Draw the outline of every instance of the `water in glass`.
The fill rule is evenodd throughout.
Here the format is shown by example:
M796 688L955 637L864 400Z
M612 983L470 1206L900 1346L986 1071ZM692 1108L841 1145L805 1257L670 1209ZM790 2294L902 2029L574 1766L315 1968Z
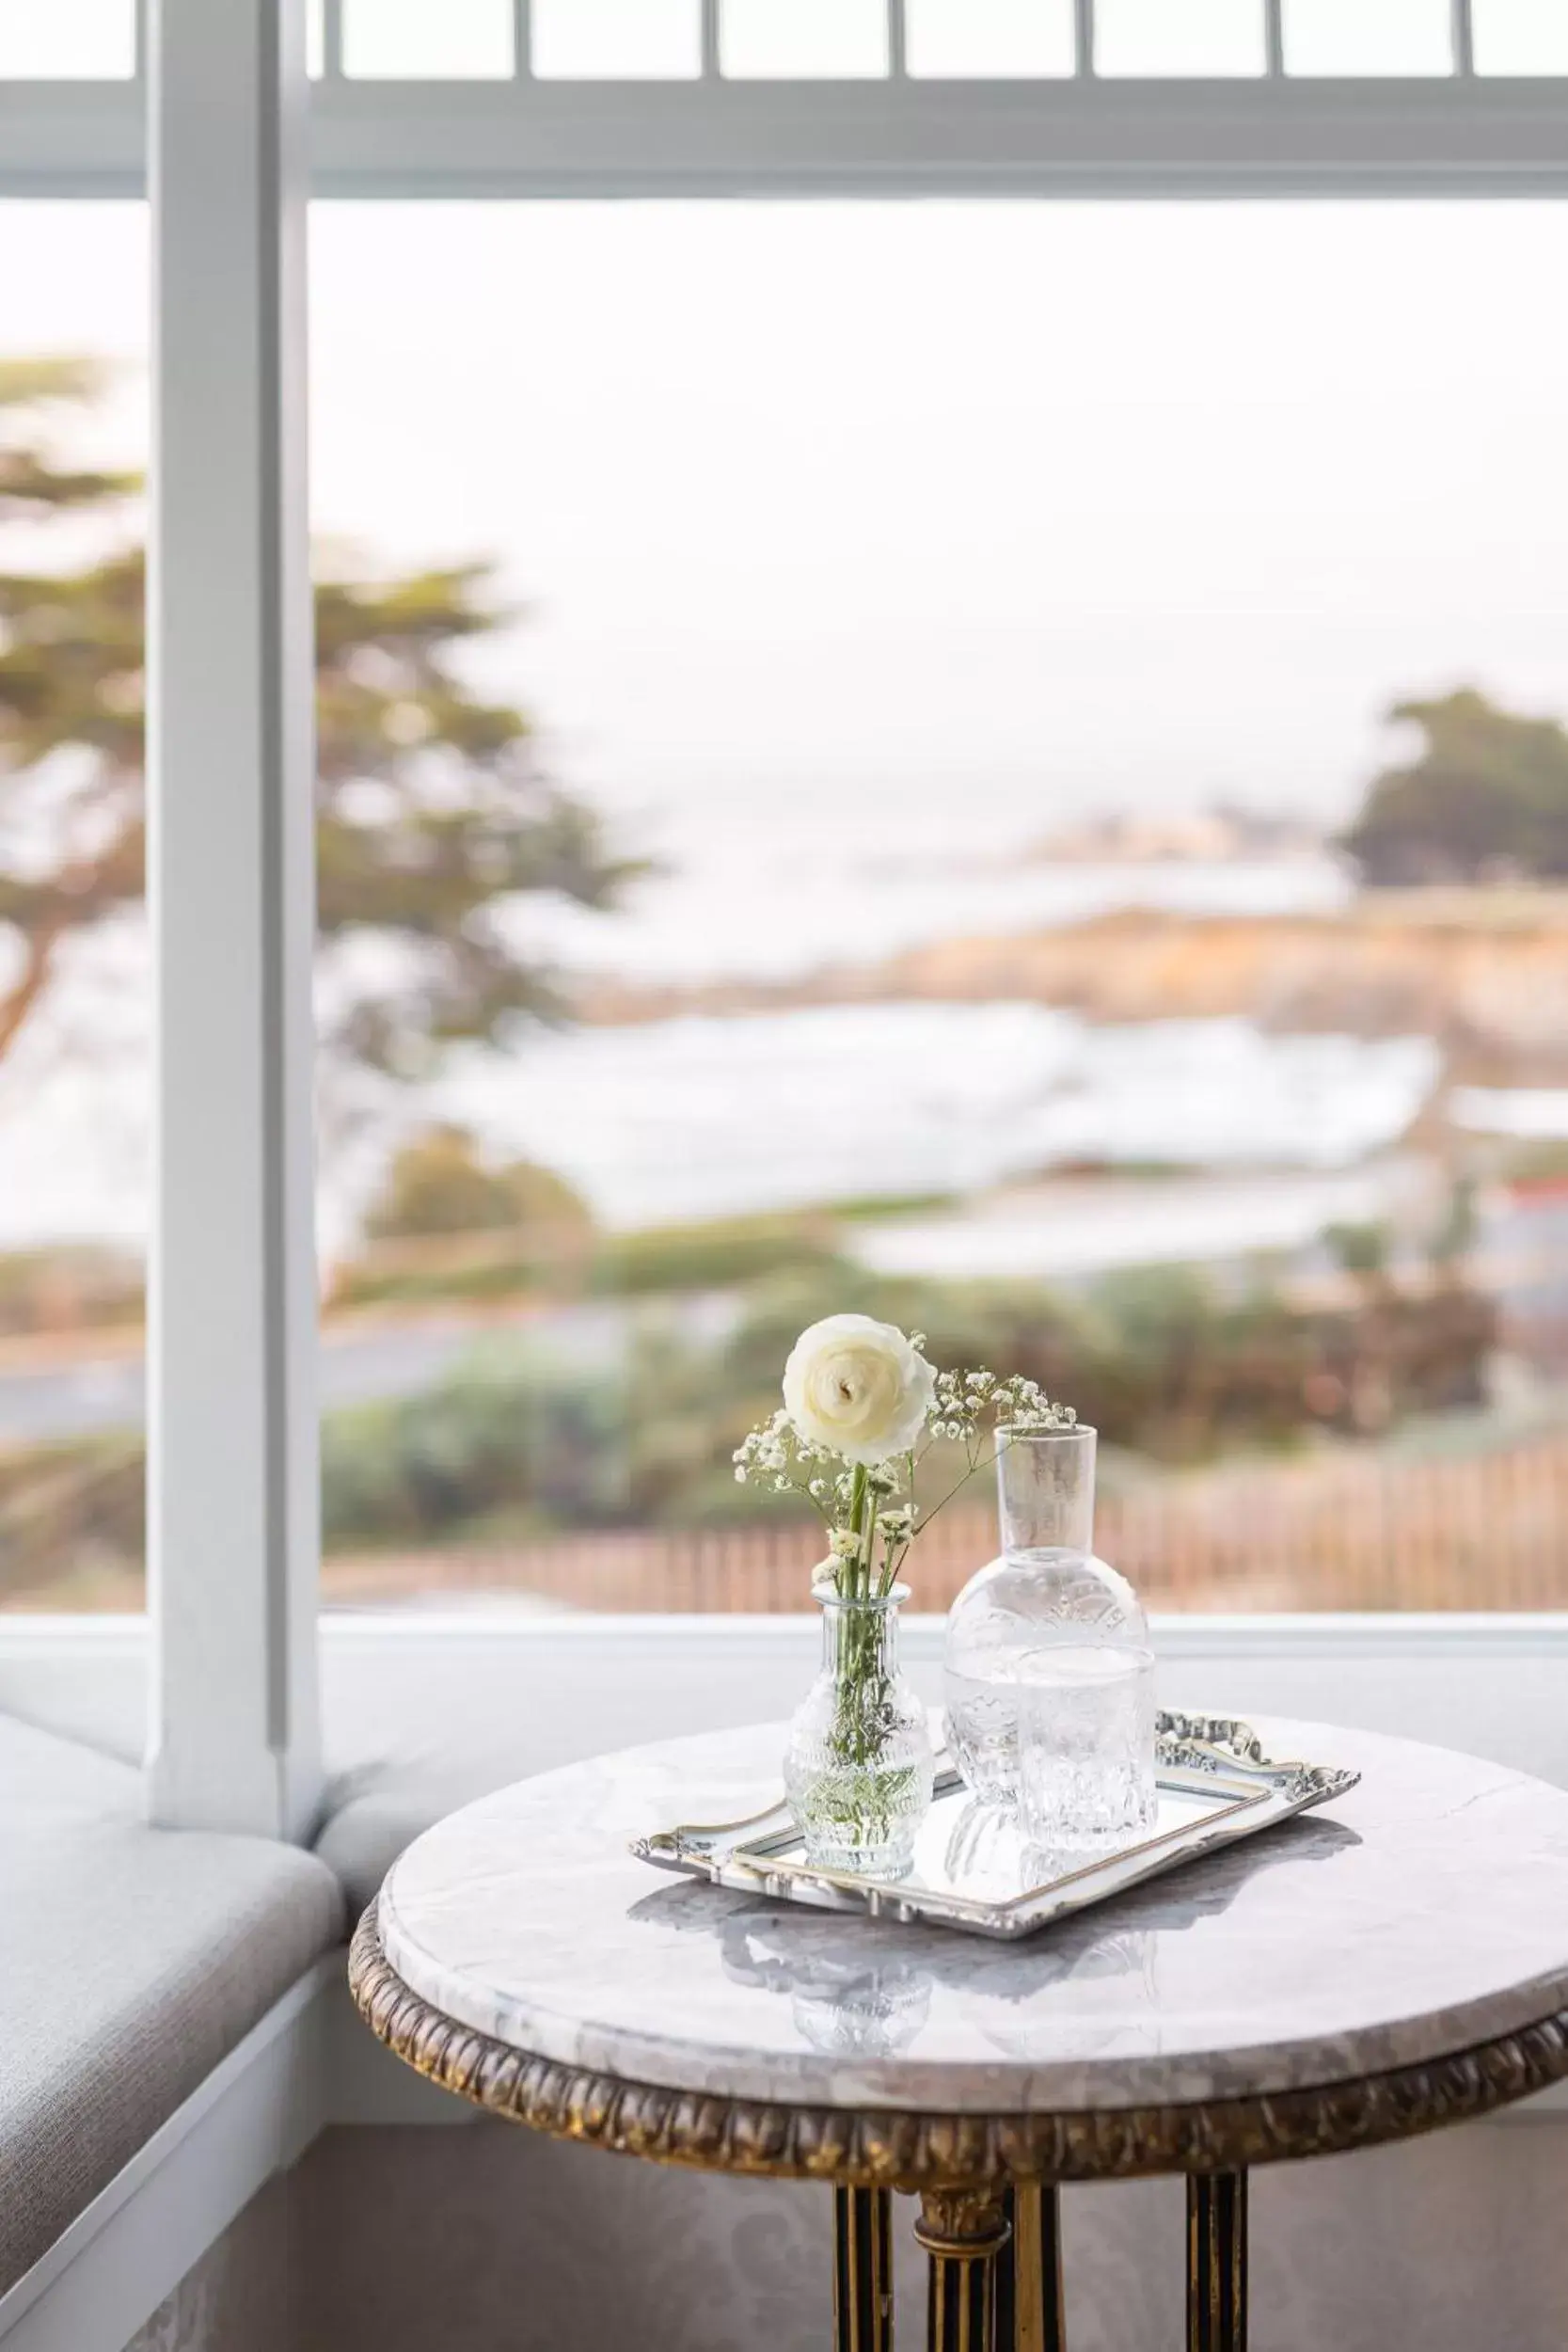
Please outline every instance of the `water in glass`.
M1066 1645L1035 1655L1029 1678L1018 1686L1018 1804L1028 1846L1063 1859L1103 1851L1147 1834L1155 1825L1156 1801L1152 1764L1155 1708L1152 1656L1133 1649Z

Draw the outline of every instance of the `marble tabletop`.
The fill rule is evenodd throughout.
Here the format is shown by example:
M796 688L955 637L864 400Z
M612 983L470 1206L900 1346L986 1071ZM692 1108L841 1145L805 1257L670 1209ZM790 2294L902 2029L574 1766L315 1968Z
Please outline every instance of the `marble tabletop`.
M412 1990L451 2017L530 2054L664 2088L791 2104L998 2114L1076 2110L1273 2093L1413 2065L1512 2032L1568 2006L1568 1792L1465 1755L1361 1733L1254 1718L1270 1754L1357 1768L1361 1786L1335 1803L1016 1945L804 1909L659 1874L626 1852L630 1836L677 1822L736 1820L777 1799L780 1726L673 1740L552 1772L467 1806L420 1837L391 1870L379 1901L386 1959Z

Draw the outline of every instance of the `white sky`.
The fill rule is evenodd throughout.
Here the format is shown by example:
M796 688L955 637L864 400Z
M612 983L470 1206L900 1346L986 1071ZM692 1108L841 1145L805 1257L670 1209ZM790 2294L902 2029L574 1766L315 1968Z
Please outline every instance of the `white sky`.
M1188 803L1215 791L1338 816L1378 756L1377 710L1393 695L1474 678L1525 704L1568 711L1568 310L1560 301L1568 214L1549 205L974 205L319 206L314 230L314 477L318 526L390 561L494 553L535 616L493 672L545 718L561 773L629 808L709 814L737 794L921 815L1038 810L1040 831L1086 803ZM145 238L136 207L0 205L0 350L145 350ZM116 424L123 445L139 437L139 405L128 390Z

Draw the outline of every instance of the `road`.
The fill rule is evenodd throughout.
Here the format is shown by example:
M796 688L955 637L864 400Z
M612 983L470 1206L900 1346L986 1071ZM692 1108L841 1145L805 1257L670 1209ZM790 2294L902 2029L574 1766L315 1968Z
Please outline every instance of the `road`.
M423 1392L484 1340L522 1329L574 1363L611 1360L621 1332L620 1313L614 1306L594 1304L506 1318L466 1321L450 1317L393 1325L324 1330L320 1361L320 1395L325 1409ZM83 1357L74 1361L0 1362L0 1444L27 1444L140 1426L145 1417L145 1377L138 1353Z

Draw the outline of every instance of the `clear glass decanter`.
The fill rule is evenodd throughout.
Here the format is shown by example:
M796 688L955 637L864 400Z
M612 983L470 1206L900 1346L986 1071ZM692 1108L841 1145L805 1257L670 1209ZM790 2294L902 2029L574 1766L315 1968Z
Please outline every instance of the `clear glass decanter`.
M1077 1426L1067 1431L1000 1433L997 1466L1003 1551L960 1592L949 1613L945 1649L946 1739L955 1762L974 1794L989 1803L1017 1806L1027 1844L1057 1858L1092 1853L1151 1828L1156 1819L1154 1663L1146 1617L1129 1582L1092 1550L1096 1432Z
M819 1867L891 1879L909 1869L917 1828L931 1804L935 1760L925 1707L897 1666L898 1613L910 1588L895 1584L886 1594L848 1597L820 1582L813 1590L824 1614L821 1669L791 1722L784 1764L784 1788L811 1862Z

